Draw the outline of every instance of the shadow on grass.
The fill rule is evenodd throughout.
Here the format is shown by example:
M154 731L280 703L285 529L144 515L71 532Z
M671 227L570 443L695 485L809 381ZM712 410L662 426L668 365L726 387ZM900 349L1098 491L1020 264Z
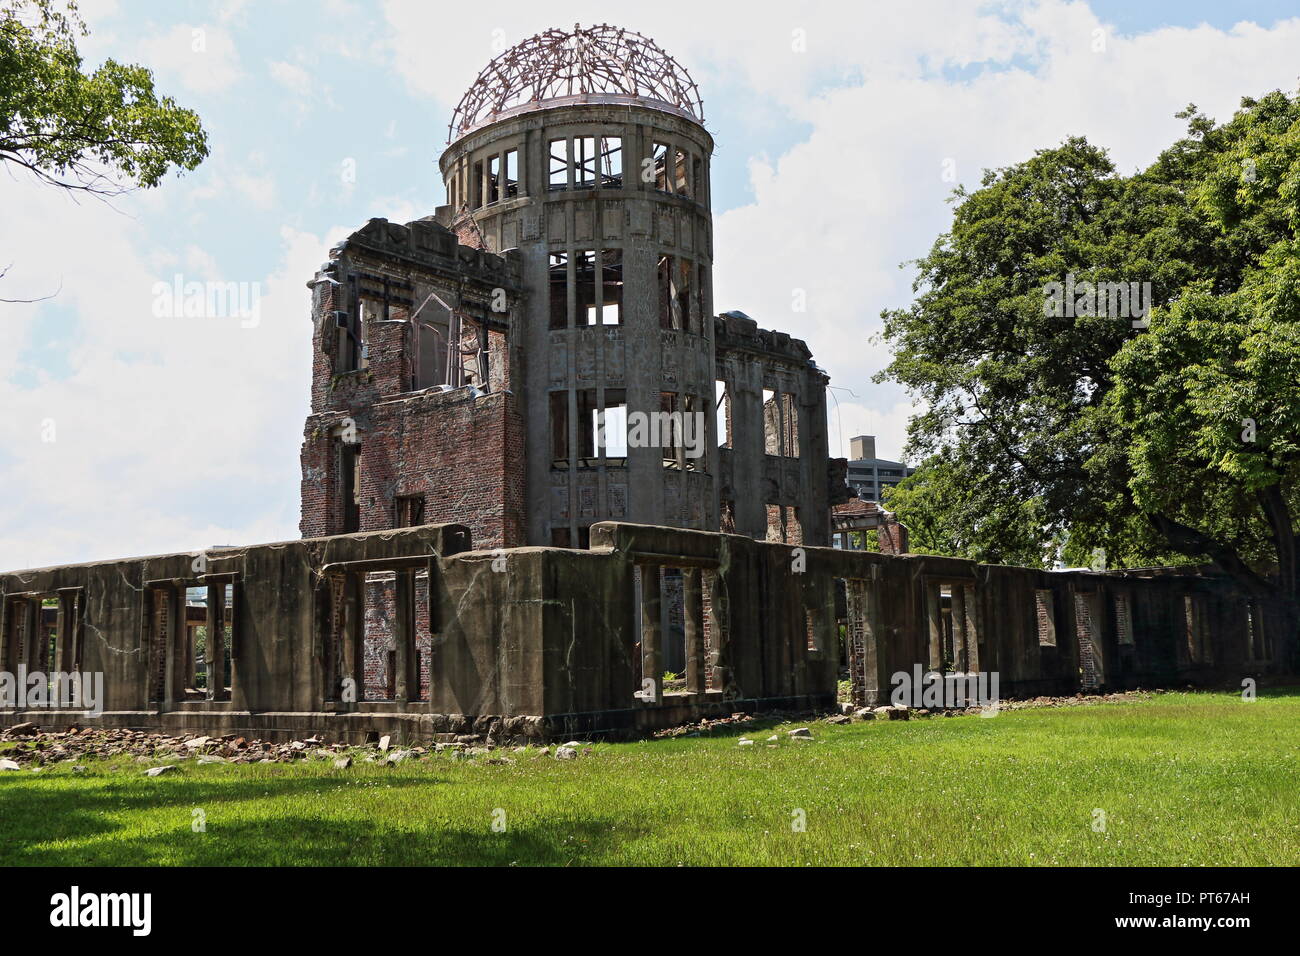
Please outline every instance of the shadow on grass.
M224 824L209 819L206 832L194 833L187 827L155 836L135 836L88 848L31 848L9 855L8 865L75 866L99 865L236 866L448 866L577 865L603 862L618 843L638 835L622 821L599 819L551 822L527 827L512 826L502 833L493 832L488 818L477 828L433 824L427 829L396 828L368 819L329 820L300 815L285 815L262 821Z
M213 808L227 802L282 798L323 791L337 791L381 781L386 788L446 784L451 782L436 775L359 777L342 774L250 779L218 776L190 779L171 777L156 781L119 774L80 778L39 778L10 776L0 777L0 865L89 863L82 850L69 850L67 859L58 851L34 848L36 844L108 836L125 828L112 815L127 812L138 814L166 812L170 807L185 824L187 837L193 807ZM125 854L120 858L93 862L137 863L135 854ZM282 838L292 843L292 833L285 832ZM131 841L111 845L125 848Z

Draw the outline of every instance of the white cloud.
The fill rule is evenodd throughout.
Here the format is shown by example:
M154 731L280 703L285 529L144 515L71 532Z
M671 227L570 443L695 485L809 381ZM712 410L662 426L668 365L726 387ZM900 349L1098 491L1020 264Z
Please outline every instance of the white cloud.
M754 110L809 129L808 135L778 158L752 157L749 166L754 202L715 217L715 303L719 309L741 308L767 327L781 328L805 339L836 385L853 388L880 419L871 428L900 437L910 407L897 388L871 385L871 376L888 362L888 348L877 339L880 310L909 302L912 272L898 266L925 253L951 220L945 160L962 184L977 186L981 169L1015 163L1076 133L1109 148L1122 171L1148 163L1185 128L1173 115L1191 100L1223 120L1244 95L1294 87L1294 50L1300 38L1300 20L1260 26L1165 28L1137 36L1119 35L1080 1L975 5L957 0L901 4L812 3L751 5L743 18L726 5L669 0L620 15L619 24L651 36L690 71L702 89L709 124L724 149L728 131L756 121L741 109L723 117L710 110L711 90L748 98ZM408 0L391 0L385 5L395 66L412 89L453 105L504 40L512 44L549 26L607 22L607 4L579 2L558 23L551 11L524 2L463 10L458 42L438 57L429 57L426 38L439 29L442 12ZM806 296L807 312L792 311L796 289Z
M139 60L162 77L175 78L188 89L202 93L224 91L243 77L238 52L230 32L224 28L205 25L177 24L169 29L144 36L137 45Z
M306 97L311 94L313 87L312 79L310 73L301 66L282 61L274 61L269 66L269 71L272 78L293 93L301 97Z
M64 287L55 303L6 308L0 327L0 485L21 508L8 509L0 534L0 567L14 568L125 555L187 550L222 542L248 543L294 536L298 505L296 451L307 409L311 369L303 357L310 354L309 293L304 286L329 246L347 233L341 228L322 236L283 227L278 261L260 276L231 275L206 249L192 243L175 254L156 248L139 222L94 202L72 208L57 191L0 180L0 201L9 212L0 225L0 247L23 250L15 265L27 283L41 285L62 271ZM159 318L152 313L155 283L169 283L178 271L189 281L256 282L260 321L249 329L237 318ZM67 309L81 318L70 337L60 336L60 371L33 382L24 375L28 350L43 342ZM214 525L208 516L216 514L228 524Z

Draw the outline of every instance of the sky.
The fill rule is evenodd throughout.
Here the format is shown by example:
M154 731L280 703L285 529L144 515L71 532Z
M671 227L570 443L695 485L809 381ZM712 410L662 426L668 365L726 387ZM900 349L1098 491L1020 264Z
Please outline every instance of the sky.
M106 202L73 198L5 168L0 174L0 298L46 298L0 308L0 568L11 569L298 538L299 454L310 386L309 280L332 245L374 216L406 222L446 202L436 165L454 106L482 68L504 49L548 27L610 22L651 36L689 70L701 88L707 127L714 137L715 303L802 338L831 377L831 454L846 454L851 436L875 433L882 457L900 456L913 403L900 388L871 380L888 362L879 313L910 303L914 261L950 223L952 190L1077 134L1107 148L1123 173L1143 167L1185 130L1174 114L1191 102L1219 121L1229 118L1243 96L1297 88L1300 2L973 2L631 3L497 3L81 0L90 35L80 45L89 68L109 57L151 68L159 91L200 113L212 153L197 170ZM256 316L190 317L160 308L158 290L180 281L235 283L258 294Z

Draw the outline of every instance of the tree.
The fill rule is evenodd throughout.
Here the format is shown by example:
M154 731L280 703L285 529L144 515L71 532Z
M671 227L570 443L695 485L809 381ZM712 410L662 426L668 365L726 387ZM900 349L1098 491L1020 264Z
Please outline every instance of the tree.
M192 171L208 154L206 135L195 112L177 106L171 98L156 96L151 71L138 65L124 65L110 59L92 73L84 73L75 38L88 33L73 1L61 6L53 0L0 0L0 162L28 171L41 182L75 192L114 196L132 186L155 187L173 166Z
M1022 502L1007 496L995 501L979 487L996 481L994 476L981 472L955 452L948 457L937 456L922 463L913 474L884 492L882 505L894 513L908 530L909 549L914 553L959 556L984 563L1042 567L1050 557L1041 505L1037 500Z
M1300 101L1279 92L1246 101L1231 121L1219 127L1192 107L1182 113L1189 130L1146 170L1120 177L1103 150L1073 138L1020 164L985 174L980 190L955 195L953 226L918 263L913 305L883 315L895 357L881 377L900 381L929 407L910 424L909 454L942 463L948 474L913 476L913 486L935 483L949 491L907 503L933 525L950 527L948 545L971 557L997 535L1016 542L1032 527L1021 508L1041 517L1041 540L1064 542L1069 564L1100 547L1111 567L1209 560L1253 591L1297 599L1294 514L1300 489L1300 238ZM1135 303L1097 295L1101 283L1121 283L1139 294L1140 314L1117 315L1115 306ZM1059 294L1072 283L1078 298Z

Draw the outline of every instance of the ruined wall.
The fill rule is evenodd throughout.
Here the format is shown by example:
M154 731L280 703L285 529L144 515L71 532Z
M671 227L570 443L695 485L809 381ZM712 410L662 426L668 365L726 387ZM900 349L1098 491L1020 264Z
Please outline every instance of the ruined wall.
M843 479L844 467L828 457L825 395L829 377L815 366L806 344L784 333L760 329L753 320L736 312L715 318L716 379L724 383L727 430L719 456L719 493L722 513L733 515L735 532L764 540L816 546L830 545L830 506L848 498ZM833 476L841 475L837 486Z
M525 499L524 475L518 464L525 455L523 398L510 391L511 368L518 360L510 344L511 310L519 295L516 262L457 245L453 235L435 222L421 220L402 226L374 219L333 251L329 266L313 281L315 322L312 409L304 430L301 528L305 536L386 529L410 523L465 522L483 547L516 545L522 541ZM481 333L488 357L465 357L465 383L445 384L449 315L430 294L478 319L480 325L462 324L457 341L470 346ZM350 355L353 334L365 343L364 355ZM360 468L352 467L350 453L360 456Z
M1226 578L1195 572L1054 573L928 556L897 556L758 541L741 536L606 521L593 526L590 550L538 547L474 550L465 526L442 525L0 574L0 662L6 670L40 661L48 629L39 624L42 601L55 599L58 666L103 673L107 688L105 713L95 721L74 709L0 711L0 725L24 720L251 734L271 738L319 733L354 741L382 732L419 740L439 733L492 735L501 739L584 734L627 735L732 711L827 709L834 704L843 633L855 703L886 702L894 674L919 668L949 673L997 672L1003 698L1141 686L1239 686L1244 677L1269 678L1295 672L1296 629L1285 608L1242 595ZM194 694L184 597L192 587L208 588L208 609L230 607L230 693ZM684 662L678 678L664 678L667 660ZM229 603L211 595L229 587Z

